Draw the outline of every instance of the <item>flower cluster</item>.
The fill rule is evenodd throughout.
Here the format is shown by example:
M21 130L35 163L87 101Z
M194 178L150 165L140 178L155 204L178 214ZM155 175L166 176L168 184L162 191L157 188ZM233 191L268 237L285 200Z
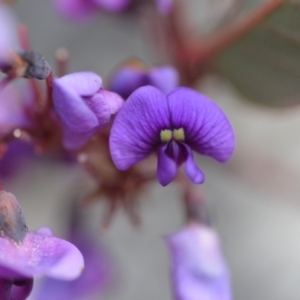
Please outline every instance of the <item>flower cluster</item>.
M197 221L203 215L202 200L199 206L199 192L191 188L192 184L202 184L206 177L193 153L209 156L222 164L230 159L235 149L235 137L233 129L226 115L219 106L206 96L189 87L178 87L183 80L180 73L171 65L146 66L137 61L124 64L114 72L105 85L98 74L88 71L67 74L66 61L59 57L58 72L53 71L42 55L31 50L24 30L20 31L17 39L17 26L11 10L0 1L0 68L1 74L0 93L0 175L4 176L19 165L21 157L30 157L34 154L48 153L72 164L79 162L95 180L95 188L81 202L86 204L103 197L109 202L107 214L102 224L107 227L117 207L124 207L135 225L140 224L137 203L148 184L156 179L164 187L175 180L185 191L183 199L187 209L188 225L166 239L170 250L173 288L175 300L231 300L228 269L224 260L216 231ZM31 294L35 276L43 275L47 277L35 296L37 300L42 299L73 300L101 290L109 283L110 266L106 255L89 232L82 227L80 210L83 206L78 206L68 227L68 241L55 237L49 228L41 228L33 232L29 232L19 204L13 195L4 191L0 183L0 300L25 300ZM84 19L99 11L120 12L141 2L133 0L55 0L55 5L60 13L75 20ZM173 7L173 0L146 0L142 4L151 9L154 3L163 16L155 14L163 20ZM178 170L184 168L186 176ZM18 78L18 82L11 82Z

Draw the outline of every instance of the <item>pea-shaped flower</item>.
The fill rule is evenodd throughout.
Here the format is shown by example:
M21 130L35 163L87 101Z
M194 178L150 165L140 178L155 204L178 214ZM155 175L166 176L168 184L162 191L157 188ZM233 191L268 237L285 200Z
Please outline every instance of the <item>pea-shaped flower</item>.
M0 193L0 228L1 232L0 243L0 300L25 300L31 291L33 282L33 277L37 275L45 275L63 280L75 280L81 273L84 266L83 258L80 252L75 246L68 242L55 237L48 228L41 228L34 232L28 232L24 217L17 201L12 194L1 190Z
M134 91L140 87L148 85L154 86L166 94L170 92L179 85L179 75L177 70L173 67L168 65L156 66L152 68L147 68L142 62L138 61L131 61L125 64L114 73L111 78L109 85L109 89L121 95L125 99L129 97Z
M217 232L211 228L204 225L191 224L178 232L167 237L166 241L170 251L171 257L171 265L172 279L174 295L174 299L179 300L232 300L231 294L230 277L229 271L227 265L223 256L219 239Z
M104 127L110 122L111 116L117 112L123 103L123 99L115 93L107 91L102 88L102 80L97 74L90 72L80 72L66 75L53 81L53 99L55 108L64 126L64 133L63 140L64 146L68 149L73 150L81 147L100 129Z
M210 156L220 162L225 162L232 156L235 146L235 140L233 130L227 118L221 109L207 97L189 88L178 88L166 96L155 87L147 86L138 89L129 97L116 117L111 130L110 143L111 156L117 168L125 171L138 162L144 159L153 151L158 151L157 175L159 182L164 186L170 183L175 177L179 166L185 163L185 172L192 182L198 184L204 182L204 174L197 166L194 160L192 150L204 155Z

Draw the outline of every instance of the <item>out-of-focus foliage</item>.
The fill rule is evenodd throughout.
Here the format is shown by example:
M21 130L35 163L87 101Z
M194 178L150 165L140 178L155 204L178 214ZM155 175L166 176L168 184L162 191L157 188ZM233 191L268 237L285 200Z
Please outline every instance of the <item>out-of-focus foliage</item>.
M289 0L275 10L264 20L253 27L254 28L220 54L215 61L215 65L218 71L232 82L242 94L251 100L268 105L275 106L285 106L299 103L300 99L300 0L293 1Z

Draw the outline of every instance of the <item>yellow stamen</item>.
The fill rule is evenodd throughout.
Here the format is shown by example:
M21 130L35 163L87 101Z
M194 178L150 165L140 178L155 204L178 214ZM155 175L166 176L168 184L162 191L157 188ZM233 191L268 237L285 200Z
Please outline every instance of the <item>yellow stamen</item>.
M161 130L160 134L160 138L162 142L167 143L171 141L172 137L172 131L167 129L163 130Z
M180 129L175 129L173 132L174 141L175 140L179 142L181 142L185 140L185 136L184 129L182 128L178 128Z

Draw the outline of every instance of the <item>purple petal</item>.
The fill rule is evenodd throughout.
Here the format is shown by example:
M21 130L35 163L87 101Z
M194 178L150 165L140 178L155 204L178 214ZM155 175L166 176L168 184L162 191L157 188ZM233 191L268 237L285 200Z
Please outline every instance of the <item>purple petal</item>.
M6 279L0 278L0 299L3 300L11 300L10 297L11 288L12 284L10 280L8 279Z
M101 78L98 75L91 72L81 72L67 75L53 81L53 97L54 105L58 114L64 123L74 132L87 131L93 129L98 126L98 122L97 118L91 109L87 105L82 97L87 97L92 96L101 88L102 82Z
M78 247L84 257L85 263L85 267L80 277L76 280L67 282L51 278L48 278L43 282L34 299L39 300L70 300L81 299L93 293L97 292L97 294L105 289L110 280L111 274L110 263L106 253L99 246L94 239L86 232L81 231L77 229L70 238L71 242Z
M17 21L13 12L9 6L0 3L0 69L2 65L5 66L10 63L11 55L10 51L15 50L16 47L17 49L18 44L17 25Z
M109 104L105 98L102 94L102 93L99 92L90 98L85 99L85 102L93 113L94 113L98 121L97 128L101 128L105 126L109 123L111 115L110 107Z
M109 89L119 94L125 99L127 99L134 91L140 87L150 84L149 79L144 70L130 67L123 67L115 73L112 77L110 81L110 85Z
M96 9L96 8L92 0L54 0L55 7L58 12L64 17L71 19L78 20L83 20L88 18L93 15L93 13Z
M123 10L127 8L131 2L131 0L93 0L94 3L104 10L112 12L118 12Z
M32 279L27 279L15 280L12 285L11 289L10 300L25 300L30 294L32 290L33 286L33 279L31 278Z
M32 277L36 275L45 275L56 278L67 280L71 280L76 278L81 274L84 264L82 255L76 247L67 241L51 236L35 232L32 232L27 234L25 238L21 244L17 244L6 238L0 238L0 276L3 278L17 278L21 276L28 277Z
M25 112L32 104L32 99L31 97L32 93L28 85L23 85L16 87L11 85L0 91L0 137L10 133L10 132L19 127L28 128L31 126L31 122Z
M171 13L174 4L174 0L155 0L156 2L157 8L159 12L163 15L167 15Z
M149 155L158 145L160 140L160 132L161 130L170 128L170 116L166 98L162 92L151 86L146 86L138 89L129 97L117 114L111 130L110 141L110 150L113 161L119 170L126 170Z
M63 144L66 149L71 150L76 150L80 148L87 143L88 140L96 133L97 129L86 132L73 132L71 131L67 128L63 128Z
M118 94L104 89L100 89L99 93L105 98L105 102L108 104L110 112L110 114L116 114L120 109L124 103L124 102L123 98L118 95Z
M217 234L213 229L201 225L193 224L167 238L167 243L169 247L171 255L171 260L173 287L176 300L197 300L201 299L214 300L231 300L230 279L228 270L221 251Z
M101 88L102 84L102 80L96 73L90 72L75 72L77 73L72 73L64 76L55 80L55 82L60 84L61 85L73 90L74 91L79 95L85 97L92 96Z
M23 168L26 163L34 158L33 147L27 143L21 141L16 139L10 142L4 156L1 158L0 163L0 178L11 177L17 173Z
M193 154L190 147L184 144L183 145L187 152L187 157L185 163L185 170L186 174L191 181L195 184L200 184L204 182L205 178L204 173L199 169L194 160Z
M159 181L162 186L165 186L172 182L176 176L177 172L177 165L174 159L172 159L168 154L167 156L166 152L168 145L169 144L165 144L159 148L158 154L157 169L157 176Z
M171 66L162 66L154 68L149 72L150 82L150 84L156 87L166 94L170 93L173 90L178 86L179 82L179 74L177 70Z
M227 118L219 106L203 95L187 88L179 88L170 93L167 97L172 119L172 124L174 128L183 128L185 133L185 143L201 154L209 156L221 162L227 161L233 154L235 146L235 139L233 130Z

